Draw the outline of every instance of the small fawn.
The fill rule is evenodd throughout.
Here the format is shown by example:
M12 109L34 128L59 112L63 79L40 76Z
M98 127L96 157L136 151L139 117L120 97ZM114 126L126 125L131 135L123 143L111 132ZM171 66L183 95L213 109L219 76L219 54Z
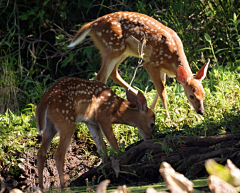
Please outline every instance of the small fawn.
M147 107L147 102L141 91L136 96L129 91L126 92L128 101L119 97L108 87L104 84L98 81L89 81L82 79L71 77L67 77L59 80L43 95L36 109L36 118L37 128L42 135L42 144L37 155L37 162L39 178L39 184L40 188L43 188L43 175L44 163L46 159L47 150L53 138L56 134L58 132L60 136L59 144L54 156L59 175L61 187L64 187L63 172L64 160L65 154L70 144L72 136L76 127L76 123L81 122L86 123L91 134L96 144L98 150L102 158L101 150L106 152L106 147L103 138L102 133L104 134L111 147L115 150L120 151L112 128L112 123L125 124L137 127L139 132L144 140L150 139L154 129L155 123L155 116L152 110Z
M134 12L116 12L101 17L82 26L80 30L75 35L69 47L73 47L80 43L89 34L100 51L102 58L102 66L95 79L105 83L106 83L108 76L121 86L128 89L135 94L138 92L134 89L122 79L118 73L118 66L129 56L141 57L145 60L143 64L147 70L153 82L157 92L150 108L155 109L159 95L166 111L166 115L170 121L170 117L167 108L167 100L165 88L166 76L172 77L176 77L178 81L184 87L185 94L197 113L204 114L203 97L204 99L204 90L201 81L205 78L207 71L209 62L204 65L198 72L195 77L193 75L184 52L183 46L181 41L177 34L171 29L154 19L146 15ZM139 48L144 47L144 52Z

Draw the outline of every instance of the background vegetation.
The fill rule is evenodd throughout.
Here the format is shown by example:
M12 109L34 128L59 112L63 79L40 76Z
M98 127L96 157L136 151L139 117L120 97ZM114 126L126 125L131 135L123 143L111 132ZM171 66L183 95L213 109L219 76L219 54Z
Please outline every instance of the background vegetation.
M14 174L18 169L18 164L22 160L16 160L15 156L26 148L39 145L36 141L37 132L34 117L34 110L44 92L59 78L65 76L74 76L89 79L93 79L100 68L99 53L89 38L76 48L71 49L67 47L76 31L85 23L93 20L105 14L117 11L133 11L146 14L156 19L177 32L183 43L185 52L193 72L196 72L210 57L211 61L207 77L203 82L206 95L204 101L206 112L204 116L198 115L192 110L184 94L182 87L173 79L167 79L167 87L169 110L174 126L169 128L164 111L160 103L155 111L156 115L156 133L155 137L178 134L185 135L215 135L229 133L239 133L240 115L240 106L239 102L240 94L240 24L239 16L240 6L240 0L202 0L198 1L186 0L138 0L119 1L93 0L78 0L73 1L61 0L28 1L24 0L1 0L0 5L0 150L0 166L12 166ZM156 91L145 69L140 68L132 85L144 92L150 105ZM123 147L139 140L140 137L135 128L117 125L115 131L119 144ZM120 73L124 80L130 82L134 69L137 65L137 58L128 58L120 67ZM92 141L85 125L79 124L77 131L77 137L85 136ZM124 90L109 79L108 84L119 96L125 97Z

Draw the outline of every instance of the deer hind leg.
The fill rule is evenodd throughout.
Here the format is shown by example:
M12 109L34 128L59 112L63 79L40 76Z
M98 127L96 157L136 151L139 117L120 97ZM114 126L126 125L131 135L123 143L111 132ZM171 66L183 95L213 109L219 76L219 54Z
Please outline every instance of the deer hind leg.
M87 126L94 140L96 145L101 158L104 163L104 157L105 159L104 152L106 152L106 146L104 140L103 142L103 137L100 129L97 123L87 123Z
M57 131L52 123L48 118L47 121L46 129L43 134L42 139L42 144L39 150L38 149L37 158L38 175L39 181L39 186L42 190L43 188L43 174L44 164L46 160L46 157L47 151L49 147L54 136L56 135Z
M71 141L71 138L73 134L76 127L76 124L72 123L66 123L66 121L63 125L63 123L56 125L57 130L59 131L60 139L58 147L54 155L54 157L59 175L61 188L62 187L64 187L64 178L63 173L64 161L65 155L67 151Z
M118 69L119 65L126 59L127 55L123 54L121 58L117 63L112 71L111 75L110 73L110 78L115 82L121 86L126 89L127 88L133 93L136 95L137 95L137 90L136 90L129 85L125 80L124 81L120 75L119 76Z
M114 55L110 53L109 54L104 56L102 59L102 65L100 70L97 75L94 79L104 83L106 84L108 78L112 72L114 68L121 59L123 56L124 55L120 54L117 56Z

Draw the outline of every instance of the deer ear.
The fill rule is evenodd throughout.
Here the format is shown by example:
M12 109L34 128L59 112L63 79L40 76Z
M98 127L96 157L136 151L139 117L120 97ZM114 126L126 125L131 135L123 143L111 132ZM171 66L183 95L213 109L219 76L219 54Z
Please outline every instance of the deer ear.
M195 79L199 79L201 81L206 77L208 66L210 62L210 58L207 63L199 70L195 77Z
M137 108L141 110L146 112L147 110L147 101L143 94L142 93L138 91L137 98L137 103L136 104Z
M135 95L127 89L126 88L126 92L127 100L135 105L136 105L137 98L136 95Z
M178 82L182 84L186 84L188 79L188 73L187 72L182 66L178 66L176 73L176 77Z

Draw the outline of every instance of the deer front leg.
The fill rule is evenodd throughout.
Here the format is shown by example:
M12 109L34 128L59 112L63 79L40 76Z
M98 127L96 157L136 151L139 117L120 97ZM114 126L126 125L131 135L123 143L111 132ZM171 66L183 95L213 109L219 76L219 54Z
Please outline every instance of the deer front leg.
M109 118L104 118L107 120L99 121L98 122L100 127L102 131L105 136L111 147L112 148L117 151L119 151L119 149L118 145L117 140L113 132L112 126L110 120L107 119Z
M108 120L103 120L105 121L99 122L99 126L100 126L102 131L107 139L111 147L112 148L118 152L119 152L119 148L116 137L115 136L113 132L112 126L110 120L108 123ZM114 155L110 157L111 161L111 165L114 171L117 178L118 178L118 177L120 170L119 166L119 162L116 158L115 160L115 156Z
M165 73L161 73L159 68L154 66L147 63L144 63L144 65L146 68L153 82L155 87L157 90L157 94L156 94L153 102L151 106L151 109L154 109L156 106L157 101L158 97L158 94L161 99L163 106L166 110L166 115L168 119L169 124L171 125L171 119L168 111L167 102L166 90L165 89L166 75Z
M94 140L96 145L101 158L103 163L105 162L104 160L106 156L103 154L107 151L105 143L103 139L102 133L98 125L98 123L87 123L87 126Z
M151 110L154 110L156 108L157 104L157 102L159 98L158 92L156 92L154 99L150 107Z
M161 97L162 103L165 109L167 109L166 94L165 86L166 80L166 75L165 73L161 73L160 71L160 79L162 83L163 87L162 95L164 96ZM157 104L157 103L159 96L158 91L155 95L155 96L150 108L153 110L156 108Z

